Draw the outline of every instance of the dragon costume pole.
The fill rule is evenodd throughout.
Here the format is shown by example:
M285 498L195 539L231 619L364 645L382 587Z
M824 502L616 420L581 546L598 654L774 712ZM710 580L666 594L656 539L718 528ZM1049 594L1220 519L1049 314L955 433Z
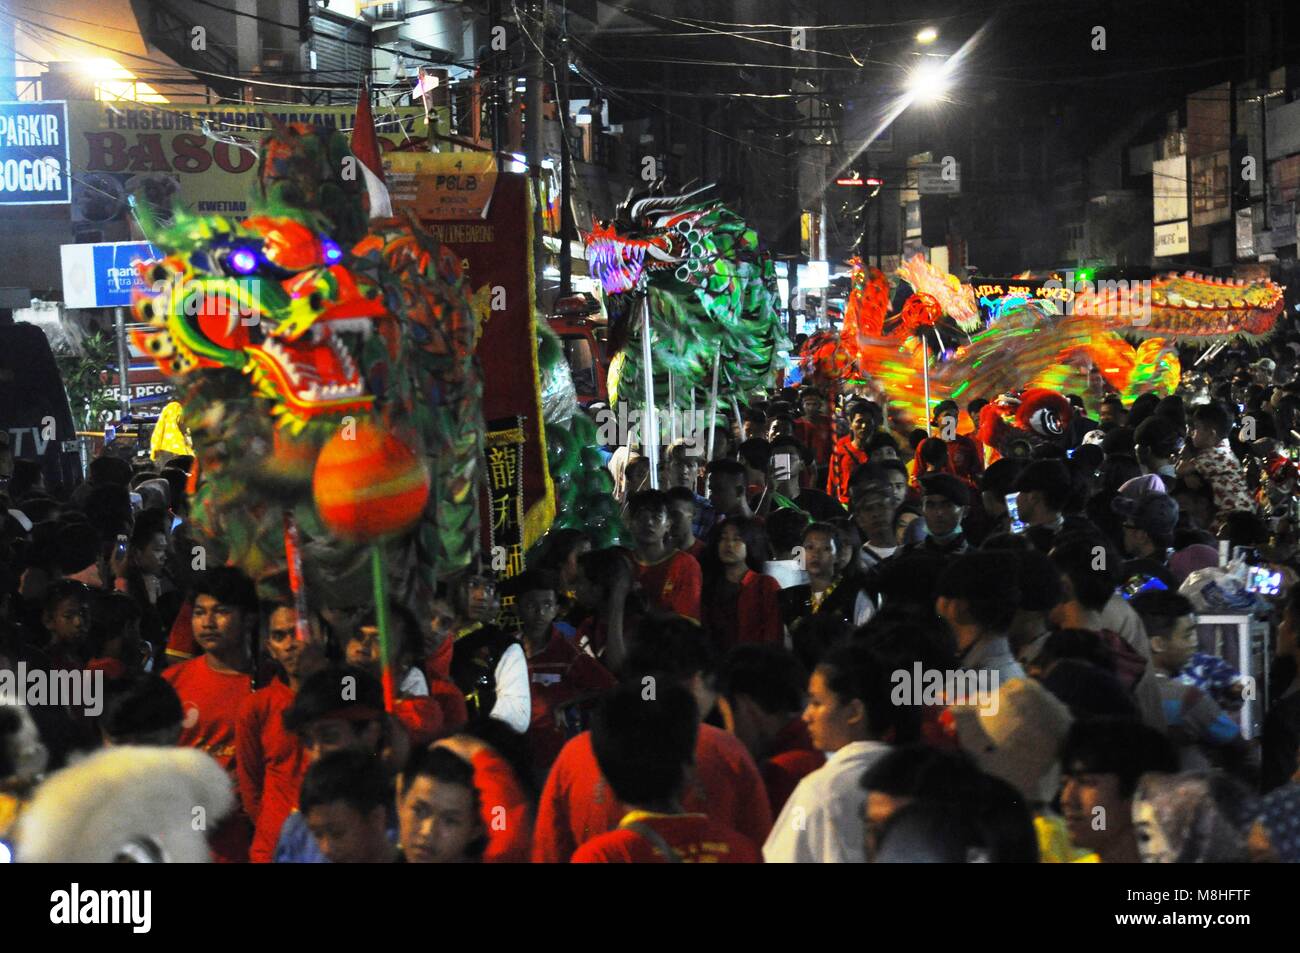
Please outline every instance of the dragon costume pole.
M669 426L669 436L670 444L674 443L677 438L677 412L675 386L675 382L673 372L669 369L668 376L668 395L670 419Z
M284 540L289 582L295 613L295 640L302 642L308 641L310 636L307 601L303 581L303 573L299 531L291 509L284 509Z
M929 361L928 339L922 333L923 359L922 367L923 373L926 427L927 436L931 431L931 401L930 394Z
M641 318L642 352L645 394L645 412L642 435L643 448L650 464L650 484L652 489L659 489L658 447L659 439L657 416L656 412L650 324L648 293L641 296Z
M707 460L711 463L713 459L716 425L720 363L720 347L715 353L713 366L712 381L708 414Z
M386 585L386 571L382 543L377 541L371 545L371 560L376 616L380 647L385 710L391 714L394 709L395 697L389 636L389 624Z

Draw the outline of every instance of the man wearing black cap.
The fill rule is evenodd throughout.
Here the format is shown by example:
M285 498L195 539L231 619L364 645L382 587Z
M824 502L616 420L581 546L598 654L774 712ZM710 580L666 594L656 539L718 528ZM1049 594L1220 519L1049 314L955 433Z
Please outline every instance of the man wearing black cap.
M1141 576L1158 578L1168 590L1177 590L1178 584L1166 566L1168 553L1173 544L1173 536L1179 513L1178 503L1166 493L1148 492L1136 497L1118 495L1111 502L1112 509L1123 518L1123 547L1130 559L1123 565L1123 579L1129 581Z
M923 540L903 546L903 553L925 552L948 557L966 553L971 547L963 534L961 525L970 503L970 487L966 482L950 474L939 472L921 476L923 514L927 533Z
M1170 422L1157 413L1143 421L1134 432L1134 446L1137 459L1144 473L1158 475L1164 484L1167 492L1171 492L1176 481L1175 458L1182 449L1183 440Z

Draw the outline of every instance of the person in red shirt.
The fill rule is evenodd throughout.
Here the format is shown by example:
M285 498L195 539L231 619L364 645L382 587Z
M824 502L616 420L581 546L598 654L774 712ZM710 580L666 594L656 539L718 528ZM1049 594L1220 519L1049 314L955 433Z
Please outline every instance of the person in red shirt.
M507 591L516 595L516 611L521 621L520 637L526 654L531 693L532 714L528 734L538 775L544 776L567 741L585 727L585 712L599 694L614 686L615 680L608 670L591 656L579 650L557 630L553 623L558 609L558 578L541 570L528 570L506 582Z
M695 755L700 715L689 690L673 683L663 684L648 700L639 682L626 682L603 699L594 716L590 740L597 764L615 796L629 808L615 829L599 835L579 846L572 856L573 863L761 863L760 853L754 842L703 813L686 811L682 803Z
M849 423L850 433L836 441L831 457L826 493L847 506L850 500L849 482L854 468L868 461L867 446L878 424L876 415L873 411L871 402L854 400L849 406L846 413Z
M201 749L218 761L237 785L236 758L236 729L241 706L252 693L252 644L258 621L258 600L252 580L233 567L221 567L198 576L192 593L194 639L204 652L201 656L165 669L162 674L180 697L183 713L180 745ZM213 851L219 861L246 861L252 830L244 813L238 812L222 824L223 830L213 834Z
M807 677L793 653L779 645L741 645L730 651L720 665L718 681L719 696L718 705L726 728L740 739L758 763L766 788L773 816L777 816L801 779L825 763L825 755L814 747L802 718Z
M271 605L266 624L266 650L280 671L280 676L244 700L238 714L236 729L236 767L242 804L255 829L249 858L252 863L270 863L284 820L293 812L307 767L306 753L298 736L284 727L282 715L289 708L303 680L326 666L324 640L314 624L309 639L296 638L297 615L293 606L286 604Z
M690 554L671 548L666 541L669 528L667 497L655 489L636 493L630 498L626 516L633 535L637 580L648 604L695 621L699 621L702 578L699 564Z
M712 531L705 562L708 571L704 586L707 625L716 645L723 651L742 643L781 643L784 629L779 601L780 583L774 578L762 573L763 565L771 556L765 532L756 520L744 517L730 517Z
M348 751L359 753L381 765L390 780L410 756L411 744L407 731L398 718L385 714L383 689L378 679L363 669L330 665L306 678L282 716L283 727L298 736L308 764L308 774L304 776L304 787L312 764L334 753ZM308 824L304 809L294 809L282 825L273 856L273 862L323 862L323 852ZM301 788L295 803L301 805ZM390 810L394 807L390 799L385 806Z
M451 667L454 655L455 636L458 626L456 610L449 602L439 599L432 603L430 625L424 630L423 643L424 654L423 671L428 685L429 695L442 709L444 730L454 731L469 722L468 708L464 694L451 678Z
M794 422L794 436L811 451L816 469L821 473L827 470L836 439L833 419L825 413L826 399L824 393L815 387L800 387L800 402L802 406L803 416Z
M610 789L595 758L590 732L584 732L566 744L549 773L538 806L532 850L533 862L566 862L584 842L617 827L628 809ZM758 768L740 740L726 731L701 723L695 745L695 775L681 801L684 810L704 813L712 820L757 843L765 841L773 819ZM687 620L677 619L642 630L624 668L625 680L646 690L661 683L664 675L693 692L700 712L711 711L717 698L707 686L705 672L709 667L708 643L701 630Z

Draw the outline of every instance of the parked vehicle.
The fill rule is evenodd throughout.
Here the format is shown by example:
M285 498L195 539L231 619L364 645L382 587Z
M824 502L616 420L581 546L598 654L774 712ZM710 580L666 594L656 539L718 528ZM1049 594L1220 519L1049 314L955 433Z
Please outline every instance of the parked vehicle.
M593 298L584 294L558 300L549 321L550 327L561 339L579 403L585 407L592 402L608 402L607 377L609 358L606 348L606 324L596 319L600 314L600 304Z

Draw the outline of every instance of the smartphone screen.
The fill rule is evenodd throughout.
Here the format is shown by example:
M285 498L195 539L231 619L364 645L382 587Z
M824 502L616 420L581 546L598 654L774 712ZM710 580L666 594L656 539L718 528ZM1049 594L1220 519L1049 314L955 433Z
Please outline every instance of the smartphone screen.
M1011 522L1011 531L1018 534L1024 532L1026 528L1026 524L1022 522L1019 516L1017 499L1019 493L1009 493L1004 496L1006 505Z
M1256 566L1249 566L1248 570L1246 588L1249 592L1267 595L1276 595L1280 592L1281 572L1271 571L1266 567Z
M777 480L789 480L793 469L792 462L792 455L788 453L778 453L773 456L773 467L774 475Z

